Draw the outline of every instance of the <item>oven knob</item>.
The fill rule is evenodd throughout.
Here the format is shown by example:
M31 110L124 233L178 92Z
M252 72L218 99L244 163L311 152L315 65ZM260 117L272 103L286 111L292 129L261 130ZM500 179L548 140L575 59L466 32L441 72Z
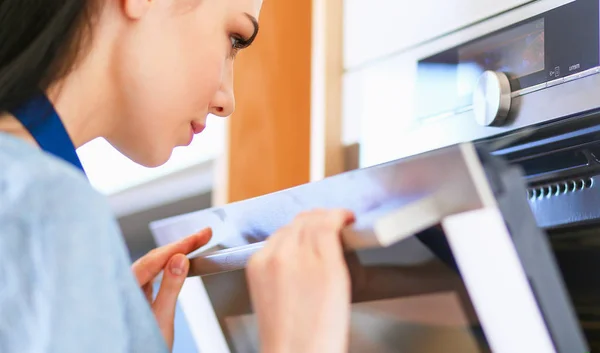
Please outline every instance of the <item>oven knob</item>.
M504 123L508 115L511 104L511 92L510 83L506 74L501 72L485 71L480 77L476 85L473 96L473 110L477 123L483 126L498 126Z

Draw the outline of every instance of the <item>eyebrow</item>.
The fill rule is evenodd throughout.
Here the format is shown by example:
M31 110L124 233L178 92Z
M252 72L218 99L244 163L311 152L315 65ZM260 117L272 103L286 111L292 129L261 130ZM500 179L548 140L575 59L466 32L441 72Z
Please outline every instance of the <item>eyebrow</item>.
M247 13L245 13L246 17L250 20L253 25L254 29L254 31L251 37L246 40L248 46L249 45L255 40L255 39L258 34L259 30L259 26L258 21L255 17Z

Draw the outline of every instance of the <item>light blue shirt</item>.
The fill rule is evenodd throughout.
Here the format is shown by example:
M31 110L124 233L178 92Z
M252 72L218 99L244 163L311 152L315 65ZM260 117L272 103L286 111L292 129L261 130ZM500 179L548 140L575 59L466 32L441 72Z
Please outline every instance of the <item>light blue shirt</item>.
M167 347L148 304L131 271L129 255L117 224L104 197L92 188L81 172L65 162L49 155L19 139L0 133L0 353L87 353L106 352L113 353L138 352L142 353L167 352Z

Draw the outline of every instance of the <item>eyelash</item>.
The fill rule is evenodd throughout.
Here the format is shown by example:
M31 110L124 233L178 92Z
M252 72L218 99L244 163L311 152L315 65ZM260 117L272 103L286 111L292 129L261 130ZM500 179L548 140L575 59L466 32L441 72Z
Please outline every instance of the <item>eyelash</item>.
M231 58L235 58L235 57L239 51L249 46L250 42L239 35L235 34L230 36L231 44Z

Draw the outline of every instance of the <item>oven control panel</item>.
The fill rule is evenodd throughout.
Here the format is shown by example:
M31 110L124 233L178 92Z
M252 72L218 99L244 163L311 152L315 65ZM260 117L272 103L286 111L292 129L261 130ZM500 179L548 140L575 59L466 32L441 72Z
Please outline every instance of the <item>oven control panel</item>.
M510 111L512 98L523 96L528 94L600 73L600 67L596 67L587 70L515 91L511 90L510 82L507 75L503 72L487 71L481 75L475 86L472 99L472 105L460 109L461 112L472 110L477 123L482 126L501 126L505 123Z
M418 121L458 114L473 110L477 123L483 126L503 126L506 122L511 99L573 81L599 72L600 60L600 0L578 0L566 4L444 51L419 60L417 69L416 112Z

